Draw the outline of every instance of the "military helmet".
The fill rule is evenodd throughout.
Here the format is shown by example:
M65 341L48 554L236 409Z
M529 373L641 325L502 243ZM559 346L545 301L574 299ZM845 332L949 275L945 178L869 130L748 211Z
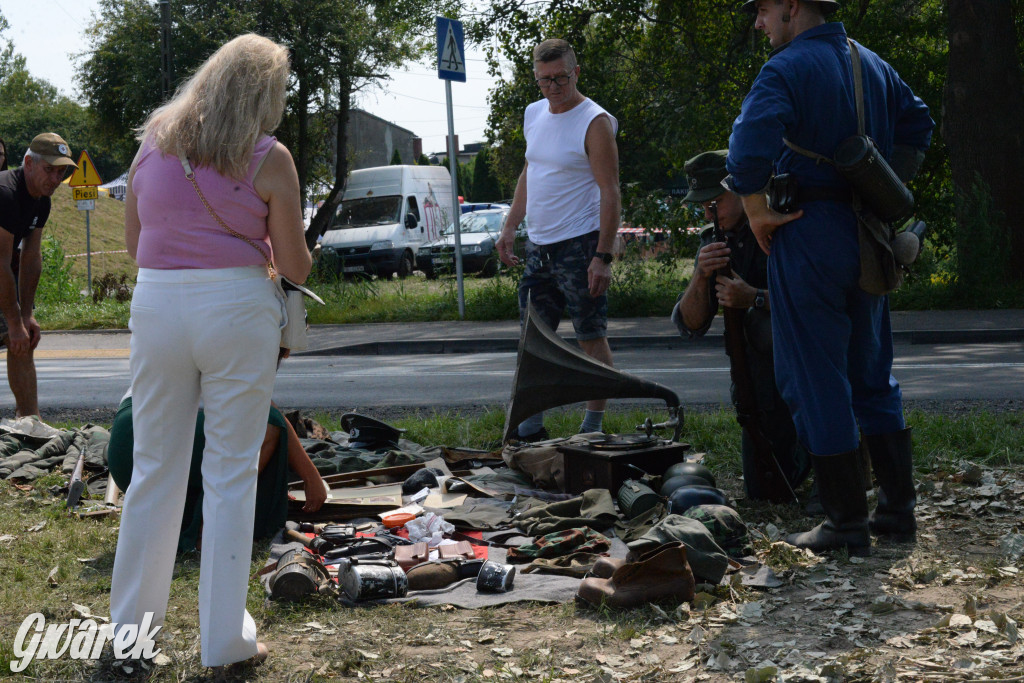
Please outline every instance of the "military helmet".
M804 2L816 2L820 4L822 12L827 16L838 10L839 5L837 0L800 0ZM741 5L741 10L751 15L756 14L757 8L757 0L748 0Z
M660 493L663 498L668 498L676 489L690 485L698 485L705 486L713 484L703 477L695 474L683 474L674 476L668 479L664 480L660 488Z
M669 498L668 505L669 514L682 514L694 506L707 504L716 505L728 505L729 502L724 492L717 488L709 486L689 485L675 490Z
M668 467L662 476L664 481L680 475L695 475L706 480L707 484L711 486L716 486L716 482L714 476L708 468L700 463L688 461L681 461Z

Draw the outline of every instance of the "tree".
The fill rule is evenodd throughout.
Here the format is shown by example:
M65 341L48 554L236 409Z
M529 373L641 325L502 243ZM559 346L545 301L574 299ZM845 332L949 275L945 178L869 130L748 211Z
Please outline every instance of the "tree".
M522 168L525 143L521 129L524 107L541 96L532 79L532 47L545 37L561 36L574 45L581 65L580 90L606 108L619 122L618 142L626 219L640 225L658 224L678 230L697 219L694 213L673 208L664 201L666 190L683 182L683 162L700 151L727 147L733 119L770 49L762 34L754 29L751 17L740 10L741 0L710 0L700 3L665 0L561 0L556 6L511 0L495 0L470 28L470 37L487 44L490 75L498 77L512 68L512 79L501 80L492 92L488 136L492 144L492 167L502 184L512 187ZM943 0L853 0L843 3L836 18L844 22L851 36L882 54L929 105L938 119L946 51ZM948 174L943 142L939 135L914 188L922 215L947 242L951 234Z
M501 189L500 185L490 166L490 150L489 146L483 146L473 160L473 173L472 178L473 196L475 201L486 202L498 201L505 196Z
M985 0L948 0L949 61L943 103L945 111L943 134L949 149L949 160L956 197L956 217L959 228L957 246L959 279L968 285L1004 282L1008 278L1019 282L1024 280L1024 197L1019 183L1024 176L1024 144L1019 125L1024 116L1024 90L1015 25L1014 5L1009 2Z
M390 165L402 165L403 161L399 150L395 147L390 161Z
M172 6L176 79L180 84L217 47L236 35L251 30L290 46L293 79L285 119L276 134L293 151L304 200L311 187L326 188L324 201L306 234L310 247L326 228L340 201L348 170L346 135L350 102L354 92L386 80L390 70L429 51L433 40L434 14L457 9L457 0L305 0L177 0ZM160 102L159 83L158 12L147 0L101 0L99 15L89 32L90 46L78 82L96 114L104 134L130 158L136 146L132 132Z
M16 52L10 40L4 40L0 52L0 120L3 126L0 132L7 144L8 163L13 166L20 165L24 154L33 138L43 132L56 132L64 138L75 153L88 146L101 174L107 178L116 166L111 164L106 149L95 141L94 121L88 110L59 92L57 88L46 80L35 78L28 71L24 57ZM6 19L0 13L0 36L9 28Z
M476 201L471 181L472 173L468 163L460 163L456 158L456 174L457 178L458 194L463 197L466 201Z

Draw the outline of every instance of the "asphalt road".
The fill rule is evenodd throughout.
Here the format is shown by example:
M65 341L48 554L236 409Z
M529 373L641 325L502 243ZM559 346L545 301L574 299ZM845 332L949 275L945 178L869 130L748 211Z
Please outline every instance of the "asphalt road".
M300 357L285 360L281 368L273 398L284 407L347 409L381 406L457 408L461 406L505 404L509 398L516 359L515 353ZM897 344L894 374L900 381L906 398L914 400L999 400L1024 398L1024 343L960 344L956 345ZM616 366L643 378L660 382L678 393L684 404L728 402L729 377L727 360L722 349L707 345L678 350L633 350L616 353ZM129 384L128 358L75 359L71 358L37 359L40 404L44 411L59 409L114 410ZM0 410L13 411L14 401L6 385L0 391Z

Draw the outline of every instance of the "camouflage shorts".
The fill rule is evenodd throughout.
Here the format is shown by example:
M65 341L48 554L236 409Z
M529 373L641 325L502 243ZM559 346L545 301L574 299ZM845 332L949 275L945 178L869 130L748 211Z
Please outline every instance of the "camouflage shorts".
M554 330L558 325L563 313L567 309L572 320L577 339L583 341L607 337L607 294L594 298L589 293L588 268L597 248L599 232L595 231L584 235L548 245L537 245L530 241L525 244L525 270L519 286L519 299L521 318L525 316L528 297L541 319Z

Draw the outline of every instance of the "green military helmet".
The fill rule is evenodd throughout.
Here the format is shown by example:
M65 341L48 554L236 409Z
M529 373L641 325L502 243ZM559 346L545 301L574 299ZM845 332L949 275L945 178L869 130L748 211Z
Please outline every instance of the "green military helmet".
M822 11L826 16L831 14L837 10L839 6L837 0L801 0L805 2L813 1L819 3ZM748 0L741 6L741 10L751 15L756 14L757 8L757 0Z
M726 161L728 150L716 150L702 153L686 161L684 165L689 191L682 199L687 202L702 203L714 199L723 193L726 189L720 184L727 174Z

